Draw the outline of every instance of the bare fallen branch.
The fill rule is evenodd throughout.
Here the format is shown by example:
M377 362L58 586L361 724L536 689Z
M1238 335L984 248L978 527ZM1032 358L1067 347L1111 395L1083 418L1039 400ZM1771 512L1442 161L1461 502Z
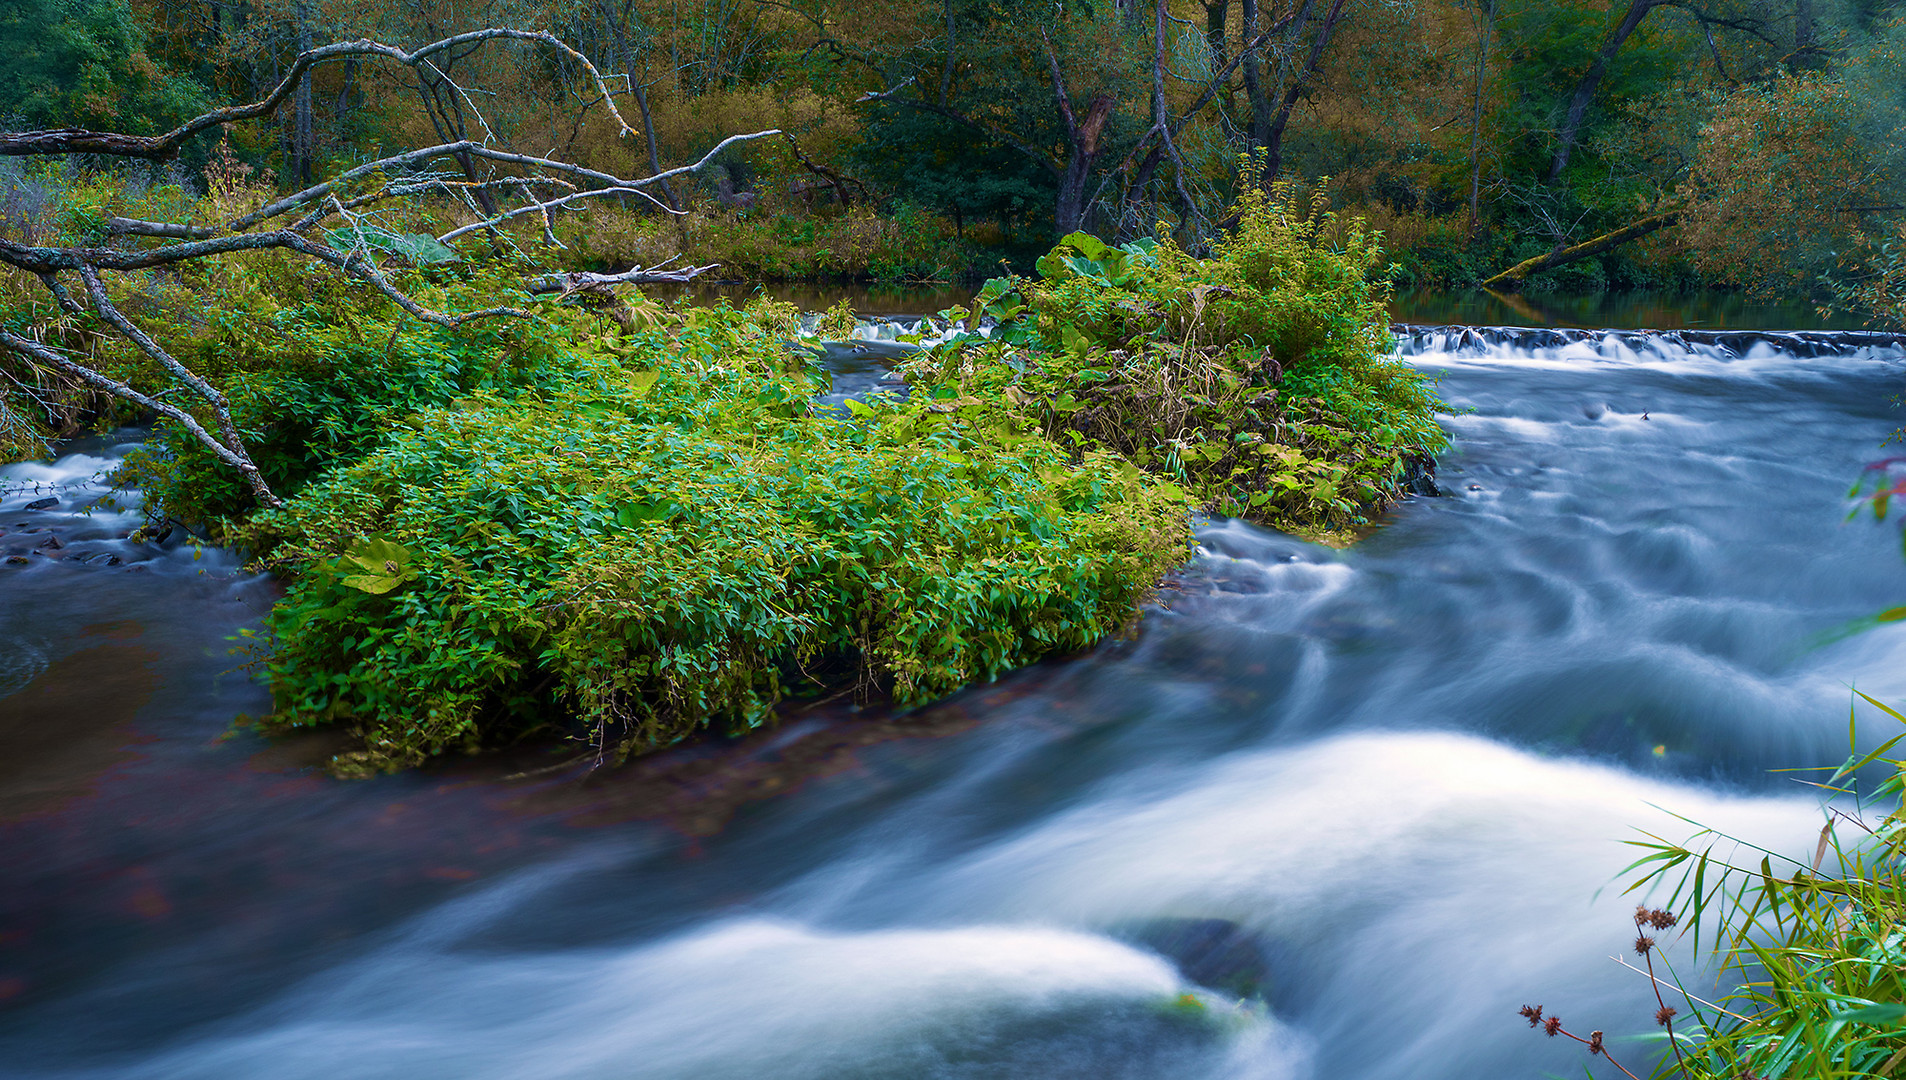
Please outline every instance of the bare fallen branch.
M719 264L708 265L671 270L637 267L619 274L609 274L582 272L556 273L529 279L525 282L526 290L533 295L559 293L568 294L582 289L629 284L636 285L670 283L687 283L704 273L717 268Z
M133 235L179 239L208 239L219 234L217 230L203 226L158 222L114 216L107 219L106 228L107 235Z
M777 128L734 136L723 140L695 163L642 178L628 179L558 160L503 151L469 140L429 147L383 158L354 168L338 176L271 203L235 220L227 228L235 233L321 200L356 180L382 172L409 171L432 160L464 154L504 164L545 169L596 182L609 191L643 194L642 189L679 175L699 171L730 146L782 133Z
M251 465L249 459L234 451L209 432L189 413L167 402L143 393L127 384L110 378L40 342L0 329L0 345L22 356L67 374L90 386L132 403L170 420L186 430L221 461L242 471ZM278 506L278 501L267 492L260 498L267 505Z
M1645 235L1676 224L1682 212L1678 209L1652 215L1587 241L1525 260L1483 281L1480 286L1486 290L1517 288L1523 280L1534 274L1583 259Z

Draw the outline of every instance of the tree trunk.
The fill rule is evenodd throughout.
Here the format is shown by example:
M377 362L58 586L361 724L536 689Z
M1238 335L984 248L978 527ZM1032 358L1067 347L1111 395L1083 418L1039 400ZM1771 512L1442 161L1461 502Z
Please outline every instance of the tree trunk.
M1160 147L1172 161L1174 190L1183 208L1187 222L1198 215L1196 204L1184 184L1187 170L1174 142L1165 88L1167 11L1167 0L1154 0L1155 19L1154 28L1154 51L1152 68L1154 129L1158 135Z
M1632 0L1629 7L1620 23L1608 34L1587 71L1576 87L1562 126L1557 135L1557 143L1549 174L1550 183L1557 181L1565 169L1585 118L1588 107L1606 74L1608 67L1628 39L1638 28L1650 11L1668 0Z
M1228 17L1230 0L1205 0L1206 22L1206 40L1211 53L1211 65L1213 72L1222 69L1225 63L1228 46ZM1245 33L1248 40L1249 32L1248 27Z
M294 114L291 138L290 170L300 186L309 186L313 176L314 132L312 75L308 69L302 74L294 96ZM297 50L301 55L313 46L308 4L300 0L293 8Z
M1066 117L1071 152L1061 175L1055 215L1058 234L1062 236L1083 227L1086 208L1085 193L1091 170L1102 148L1101 143L1104 131L1116 106L1116 100L1110 96L1101 94L1092 101L1084 118L1074 123L1070 106L1062 100L1062 112Z
M1242 66L1242 77L1245 90L1246 101L1251 111L1251 122L1247 137L1246 151L1253 150L1260 145L1259 128L1260 118L1268 115L1269 109L1268 99L1264 89L1259 57L1255 55L1246 59ZM1241 12L1244 34L1247 39L1256 34L1260 15L1258 0L1241 0ZM1310 0L1304 0L1304 11L1308 11Z
M1048 39L1046 47L1056 104L1066 131L1069 153L1062 167L1058 169L1059 188L1055 210L1055 222L1058 235L1063 236L1082 227L1087 207L1086 190L1092 167L1101 149L1102 137L1117 103L1115 98L1102 93L1094 97L1082 119L1076 114L1057 58Z
M1484 91L1487 73L1488 49L1492 38L1498 0L1489 0L1486 8L1472 5L1472 13L1477 29L1477 55L1475 65L1473 107L1469 155L1471 170L1465 243L1473 245L1478 224L1481 161L1480 156L1480 127L1484 110Z
M1789 68L1796 70L1817 70L1821 65L1815 42L1813 0L1795 0L1795 25L1793 51L1789 59Z
M944 17L946 32L946 54L942 69L940 91L940 103L942 107L950 107L950 93L956 53L955 18L951 0L944 0Z
M424 74L420 70L418 86L421 101L441 139L447 143L464 141L467 137L461 111L454 103L455 87L448 90L452 100L447 104L439 95L439 90L448 84L447 75L442 77ZM482 213L489 217L497 216L497 207L488 190L482 186L473 159L468 153L459 151L452 156L471 185L471 193ZM447 54L440 68L448 68L451 54Z
M651 176L663 171L660 161L658 140L656 135L645 87L631 77L631 88L642 121ZM660 183L664 203L672 210L680 210L680 206L670 181L664 178Z
M1282 165L1282 140L1295 105L1319 69L1324 51L1335 29L1340 23L1346 0L1334 0L1319 27L1304 67L1289 83L1280 107L1264 137L1265 161L1259 184L1267 185L1277 177Z
M357 78L359 63L355 56L346 61L333 112L340 117L350 115L357 96Z
M600 10L609 25L631 94L637 106L642 123L651 176L661 172L659 147L645 87L637 78L629 29L633 16L633 2L629 0L624 4L619 18L605 3ZM681 209L669 180L664 179L660 184L665 205L672 210Z

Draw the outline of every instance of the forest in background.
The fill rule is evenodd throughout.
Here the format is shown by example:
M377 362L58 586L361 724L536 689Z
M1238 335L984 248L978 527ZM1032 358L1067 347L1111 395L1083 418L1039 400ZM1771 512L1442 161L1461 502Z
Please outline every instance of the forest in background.
M433 72L345 63L314 71L272 123L231 133L239 156L286 188L388 148L496 134L619 174L657 172L662 162L694 159L730 133L774 125L798 136L798 146L745 146L661 198L695 213L678 221L636 206L598 207L572 260L594 269L680 253L749 279L834 276L929 280L984 276L1005 259L1020 267L1074 228L1120 242L1166 229L1194 247L1217 233L1240 188L1285 179L1327 186L1334 203L1384 231L1400 287L1461 287L1599 238L1603 246L1522 282L1531 291L1718 286L1852 302L1899 282L1906 181L1906 7L1895 0L1201 0L1166 4L952 0L583 0L385 4L286 0L7 0L1 13L0 127L158 131L216 101L256 99L304 48L361 37L420 42L491 25L533 26L575 43L604 73L643 137L624 141L600 111L584 112L595 85L557 55L489 50L449 54ZM199 138L165 178L196 185L212 140ZM459 88L508 86L494 102Z

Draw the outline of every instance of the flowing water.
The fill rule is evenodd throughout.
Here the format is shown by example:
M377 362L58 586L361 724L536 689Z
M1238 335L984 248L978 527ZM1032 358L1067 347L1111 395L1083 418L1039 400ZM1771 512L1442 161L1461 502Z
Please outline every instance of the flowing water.
M518 762L462 762L426 775L339 784L308 768L328 748L227 735L233 714L269 706L226 648L273 594L226 553L122 538L136 518L92 503L120 445L87 446L53 464L4 470L0 582L0 1073L10 1077L1265 1078L1530 1078L1579 1068L1577 1053L1524 1027L1515 1009L1537 1001L1581 1029L1605 1028L1632 1069L1644 1064L1654 1001L1642 979L1610 959L1628 948L1632 902L1611 885L1639 828L1684 835L1678 813L1788 851L1810 850L1821 814L1781 768L1840 760L1849 686L1906 698L1906 624L1838 632L1906 596L1897 527L1846 518L1845 488L1896 425L1906 354L1898 342L1847 336L1578 335L1420 330L1402 343L1454 407L1438 497L1412 499L1356 549L1338 553L1234 522L1204 525L1198 554L1131 640L1025 671L908 717L820 708L750 739L691 747L583 781Z

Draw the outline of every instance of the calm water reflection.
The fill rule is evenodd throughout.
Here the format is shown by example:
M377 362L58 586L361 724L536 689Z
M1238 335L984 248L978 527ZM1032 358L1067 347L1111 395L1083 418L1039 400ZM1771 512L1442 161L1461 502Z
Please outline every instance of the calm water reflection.
M1580 296L1524 296L1473 291L1413 291L1398 294L1390 307L1393 320L1404 323L1675 330L1692 329L1773 329L1796 330L1861 329L1865 325L1860 317L1841 315L1822 317L1809 302L1769 303L1754 301L1735 293L1712 291L1672 293L1612 292ZM688 297L700 304L723 299L739 305L759 293L794 303L805 311L823 310L845 299L863 316L930 314L970 300L978 286L967 284L893 285L858 283L782 283L760 286L734 282L705 282L686 287L650 290L657 297Z
M1671 293L1611 292L1580 296L1525 296L1474 291L1461 292L1419 291L1399 293L1390 307L1393 320L1421 324L1508 325L1594 329L1771 329L1794 330L1863 329L1864 323L1860 317L1843 315L1824 317L1804 299L1781 304L1756 301L1735 293L1712 291Z

